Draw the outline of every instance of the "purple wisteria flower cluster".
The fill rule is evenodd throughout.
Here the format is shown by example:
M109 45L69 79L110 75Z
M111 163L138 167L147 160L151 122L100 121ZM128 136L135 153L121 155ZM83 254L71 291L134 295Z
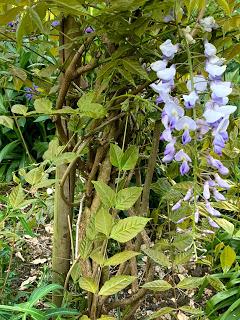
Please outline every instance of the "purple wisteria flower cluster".
M201 179L203 186L202 194L197 196L197 201L203 201L209 224L214 228L218 227L217 223L212 219L215 217L220 217L221 213L212 207L210 200L212 198L216 201L225 201L225 196L218 190L229 189L230 185L221 176L228 175L229 171L217 157L222 156L222 151L228 139L227 129L229 124L229 116L236 111L236 106L228 105L228 97L232 91L231 83L221 79L226 69L225 61L217 56L217 50L215 46L207 41L204 42L204 54L206 58L205 67L208 78L206 78L202 75L195 75L187 81L186 86L188 90L188 94L184 94L179 98L173 97L171 93L174 87L174 83L176 72L175 64L169 65L174 56L179 51L179 44L173 44L169 39L159 46L162 53L162 59L151 64L151 69L157 73L158 81L149 86L158 94L156 101L157 104L163 104L162 115L162 122L164 129L161 135L160 140L167 142L162 160L165 163L176 161L180 163L180 173L182 176L188 173L193 162L190 155L187 154L185 146L191 142L193 138L199 141L207 134L211 134L212 140L213 150L208 150L206 157L207 163L212 172L206 175ZM196 202L196 195L191 187L187 192L183 199L179 200L172 208L173 212L181 207L183 202ZM199 220L199 211L196 209L194 220L197 224ZM179 144L179 132L181 136L181 141ZM204 105L200 104L201 101L206 101ZM198 118L199 110L202 116ZM178 220L181 222L188 217ZM198 113L195 111L198 107ZM216 156L212 156L215 152Z
M26 91L25 96L27 99L28 100L32 100L34 96L35 95L39 94L38 88L39 88L38 86L34 85L32 86L34 87L25 87L24 89L25 93Z

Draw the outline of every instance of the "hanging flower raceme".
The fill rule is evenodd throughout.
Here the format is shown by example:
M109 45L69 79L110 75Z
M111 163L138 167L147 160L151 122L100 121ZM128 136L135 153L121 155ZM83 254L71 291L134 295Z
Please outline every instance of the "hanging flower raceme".
M195 75L185 83L189 93L183 94L181 98L172 97L172 91L175 85L176 68L174 64L169 65L171 59L173 59L179 48L179 44L173 44L169 39L159 46L163 56L162 60L159 60L151 64L151 68L156 74L159 80L149 86L158 94L156 101L157 104L163 103L162 115L161 119L164 129L161 135L161 140L167 142L162 160L165 164L174 161L180 163L180 173L182 176L189 173L192 160L185 150L185 145L190 144L193 136L198 140L202 140L206 134L211 133L213 149L214 153L221 157L225 144L228 140L228 134L229 118L236 110L236 106L228 105L229 97L232 91L232 87L231 83L227 81L223 81L222 77L226 69L225 60L217 56L217 48L206 40L204 44L204 54L206 58L205 71L209 74L207 78L201 74ZM216 217L220 217L221 213L212 206L211 199L217 202L227 200L222 192L229 189L231 185L225 180L220 177L229 174L228 168L218 159L208 153L206 154L207 164L214 172L204 177L202 193L197 195L193 188L190 188L182 199L178 200L172 207L173 211L179 210L184 202L194 202L195 211L192 219L197 223L200 221L200 213L196 205L196 201L202 201L208 215L207 220L210 226L214 228L220 228L214 219ZM215 22L210 19L203 19L201 22L204 28L212 28L216 27ZM200 109L199 104L203 96L209 98L205 104L204 109ZM177 221L178 225L190 217L187 215ZM205 234L213 232L210 230L205 230ZM193 114L197 115L199 118L192 118ZM197 113L190 110L197 108ZM181 135L181 141L179 141L179 131Z

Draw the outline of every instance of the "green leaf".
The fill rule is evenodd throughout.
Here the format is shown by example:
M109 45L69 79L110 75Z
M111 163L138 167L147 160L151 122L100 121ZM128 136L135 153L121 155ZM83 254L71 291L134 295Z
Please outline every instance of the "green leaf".
M136 280L136 277L132 276L122 275L118 275L120 276L114 276L109 280L105 282L98 294L103 296L107 296L115 294L125 288L129 285L134 281Z
M115 207L120 210L126 210L132 207L138 199L142 191L142 188L140 187L128 187L130 188L126 188L119 191L116 196L116 203Z
M84 116L92 118L97 119L105 117L107 110L101 104L93 102L94 97L94 93L92 92L88 92L90 93L85 94L78 100L77 104L79 108L81 114Z
M99 320L116 320L116 318L111 316L106 315L102 315L101 318L96 319Z
M105 258L102 251L102 247L99 247L97 248L91 252L90 256L93 261L101 266L103 266L105 262Z
M168 257L159 250L154 248L146 248L142 251L154 261L158 264L168 268L171 267L171 262L170 262Z
M38 320L45 320L46 318L43 312L40 311L32 307L30 308L28 308L24 305L18 305L12 306L4 305L0 305L0 310L10 311L12 314L12 312L16 312L26 314L32 316L33 319Z
M200 309L193 308L189 306L183 306L179 308L180 310L186 313L190 313L190 314L198 316L203 315L203 311Z
M71 162L75 160L75 159L79 157L78 156L75 152L65 152L53 158L53 163L56 165L66 164Z
M89 257L92 250L93 245L93 241L89 239L86 236L80 243L79 249L79 253L81 256L81 257L84 261Z
M177 288L184 289L189 289L198 288L203 283L205 278L203 277L187 277L182 280L177 284Z
M58 284L50 284L43 287L40 287L34 290L33 292L26 303L26 306L29 308L33 306L39 302L42 298L47 296L49 293L57 290L61 290L62 288L62 286Z
M219 320L227 320L232 319L236 320L234 318L238 317L239 320L239 313L238 311L238 315L236 315L236 308L240 306L240 298L238 299L233 303L232 304L228 309L225 313L224 311L224 313ZM239 310L239 308L237 309ZM235 312L234 311L235 309Z
M45 319L50 319L48 318L55 319L60 319L60 316L74 316L79 315L79 311L74 309L72 310L68 308L51 308L50 310L46 310L45 313Z
M207 280L209 283L215 290L220 291L226 290L226 287L225 286L217 277L213 275L209 275L208 277L207 275Z
M117 68L117 70L123 77L124 78L130 83L134 86L136 86L136 85L132 76L130 72L121 66L122 67Z
M25 195L23 190L21 186L22 185L18 185L12 190L9 196L9 202L10 206L14 209L19 209L23 203L25 198Z
M110 160L112 165L120 169L121 169L121 160L123 156L123 152L121 148L116 144L110 144Z
M175 240L174 238L173 244L178 250L183 251L187 248L191 246L193 241L192 235L188 233L184 234L179 234L175 236Z
M92 279L94 278L88 277L81 277L79 280L79 285L81 289L82 287L82 289L95 294L98 291L98 287L97 283Z
M167 281L161 280L154 280L156 281L149 282L144 284L143 287L144 288L151 289L149 290L157 291L157 292L170 290L172 287Z
M37 113L50 114L52 113L52 103L49 99L45 98L39 98L34 101L34 107Z
M28 183L33 186L34 185L41 182L41 181L44 177L44 174L43 167L37 167L39 168L35 168L28 172L24 177L27 183Z
M124 154L121 160L121 169L124 170L130 170L134 168L137 162L139 155L139 148L136 146L130 146L124 153Z
M80 265L79 263L75 263L75 264L71 271L71 276L73 280L74 283L76 283L79 279L81 275L81 270Z
M53 139L49 142L48 150L43 154L43 159L46 160L53 161L55 159L56 155L58 155L60 151L63 148L59 146L59 142L57 138L55 138Z
M174 265L177 266L182 264L186 264L191 258L192 256L192 252L181 252L177 254L174 259Z
M150 80L147 73L142 67L139 62L134 60L128 59L123 59L123 64L125 69L131 73L136 74L137 74L142 78L148 80Z
M170 313L173 311L174 311L174 309L170 307L164 307L160 309L160 310L153 313L146 319L149 320L158 319L162 316Z
M115 206L116 200L116 195L114 191L107 185L103 182L101 181L92 181L92 183L93 183L97 193L99 195L100 199L104 206L108 207L106 208L111 208Z
M221 218L216 218L215 220L217 224L230 234L232 237L234 230L234 225L230 222L228 220Z
M108 237L111 232L113 224L114 223L112 215L105 209L103 208L101 208L97 213L95 217L95 226L97 231L104 234Z
M227 15L231 15L231 11L228 3L226 0L216 0L216 1L220 7L224 10Z
M28 108L27 107L27 106L19 104L15 104L17 105L13 105L11 109L12 112L17 114L21 114L25 116L26 116Z
M131 251L124 251L119 253L118 253L113 256L109 258L105 261L104 266L115 266L120 264L140 254L139 252Z
M10 156L11 154L14 150L15 148L16 150L16 146L21 142L18 140L14 140L16 141L13 141L9 143L5 146L4 146L0 152L0 164L4 159L8 158L9 154Z
M2 125L8 128L13 129L14 124L14 120L11 118L7 116L0 116L0 125Z
M22 16L21 17L17 27L16 34L16 38L18 46L21 44L23 37L31 32L33 28L32 27L31 19L28 11L25 11L25 14Z
M43 24L37 12L31 7L29 7L28 10L29 10L29 14L32 20L41 33L45 34L45 28L44 30Z
M135 217L129 217L121 220L117 222L117 224L113 226L112 231L110 237L111 238L121 243L124 243L130 240L135 237L138 233L142 231L150 219L147 218L134 216Z
M234 250L229 246L226 246L223 250L220 256L220 260L222 269L224 273L228 272L234 262L235 262L236 258L236 254Z
M88 316L84 315L79 319L82 320L91 320Z

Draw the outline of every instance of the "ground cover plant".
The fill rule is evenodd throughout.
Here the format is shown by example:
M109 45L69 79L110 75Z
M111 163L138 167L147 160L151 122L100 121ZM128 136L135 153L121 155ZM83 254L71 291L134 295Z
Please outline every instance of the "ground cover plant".
M79 319L83 320L146 319L189 319L230 320L240 318L239 259L240 250L239 211L239 129L239 47L240 2L232 0L161 1L151 0L113 0L109 1L61 0L2 0L0 6L0 70L1 74L0 117L0 170L1 174L0 241L0 319Z

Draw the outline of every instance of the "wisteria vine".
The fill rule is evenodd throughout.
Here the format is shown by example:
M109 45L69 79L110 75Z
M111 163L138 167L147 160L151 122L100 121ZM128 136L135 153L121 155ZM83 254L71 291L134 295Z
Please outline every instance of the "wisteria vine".
M221 192L230 188L229 183L221 177L229 174L229 170L219 159L222 155L222 151L228 139L229 116L236 111L236 106L228 105L229 97L232 91L232 87L231 82L223 81L223 75L226 70L225 60L217 56L217 50L215 46L207 41L204 42L205 70L208 75L207 79L203 74L191 75L186 84L188 93L183 95L179 98L172 95L173 90L175 86L176 66L171 61L180 48L180 44L173 44L169 38L159 46L162 53L162 59L151 64L151 69L157 73L158 80L149 86L158 94L156 104L163 104L161 120L164 127L160 139L166 143L164 154L162 161L167 164L173 161L180 163L180 174L183 176L188 174L193 164L191 157L187 152L185 146L193 141L201 141L206 134L210 134L212 138L212 143L213 149L207 149L206 154L207 164L213 169L212 172L205 174L201 178L202 192L196 196L193 186L188 190L185 196L172 206L172 210L176 211L182 206L183 202L192 202L201 201L204 206L207 213L207 220L211 227L216 228L220 227L213 218L220 217L221 213L212 206L210 200L212 198L216 201L224 201L226 196ZM200 213L196 205L193 219L194 223L198 223L200 219ZM184 217L177 222L180 223L190 217ZM203 230L207 233L213 233L213 230ZM197 106L201 106L196 112ZM181 132L181 138L178 137Z

